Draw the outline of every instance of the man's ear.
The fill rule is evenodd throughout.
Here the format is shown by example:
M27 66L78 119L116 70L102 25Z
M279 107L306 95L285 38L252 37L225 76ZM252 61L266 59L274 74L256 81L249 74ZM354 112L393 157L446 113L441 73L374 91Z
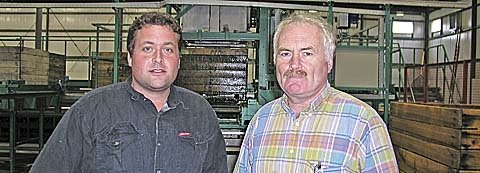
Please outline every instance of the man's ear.
M179 57L179 61L177 69L180 69L181 61L181 57Z
M128 64L131 68L132 66L132 58L129 52L128 51L127 58Z
M334 57L330 58L327 62L328 73L330 73L333 68L333 58Z

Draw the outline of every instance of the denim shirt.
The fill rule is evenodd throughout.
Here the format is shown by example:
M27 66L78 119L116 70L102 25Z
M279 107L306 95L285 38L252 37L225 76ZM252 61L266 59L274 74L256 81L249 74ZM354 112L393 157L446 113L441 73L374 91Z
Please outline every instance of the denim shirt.
M181 87L172 86L166 105L158 112L153 103L135 90L130 86L131 78L128 81L100 88L92 91L77 101L64 115L32 166L31 172L103 172L131 172L139 173L148 172L157 173L186 172L227 172L226 154L224 140L220 130L215 112L206 100L197 94Z

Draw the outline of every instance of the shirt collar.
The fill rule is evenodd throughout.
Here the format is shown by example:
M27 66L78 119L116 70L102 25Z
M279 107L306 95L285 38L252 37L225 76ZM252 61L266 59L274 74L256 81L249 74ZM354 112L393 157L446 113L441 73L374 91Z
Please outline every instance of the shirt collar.
M171 109L175 108L178 104L183 104L183 102L180 96L180 94L178 90L178 87L172 84L170 88L170 92L168 97L167 100L166 105L163 106L162 110L165 109ZM129 77L126 81L127 88L127 92L131 95L131 99L134 100L139 100L140 98L145 99L147 99L144 95L133 89L132 85L131 87L132 81L132 77Z

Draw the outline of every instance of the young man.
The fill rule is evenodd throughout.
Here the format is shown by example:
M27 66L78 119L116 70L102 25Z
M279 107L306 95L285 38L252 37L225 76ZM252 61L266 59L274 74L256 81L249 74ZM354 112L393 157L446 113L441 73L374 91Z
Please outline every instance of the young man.
M249 173L261 173L268 172L285 173L300 172L304 173L313 172L398 172L397 165L393 149L386 126L376 111L365 103L345 93L330 87L327 77L333 66L333 57L335 49L335 36L330 25L323 21L320 16L314 16L310 14L293 14L280 23L274 37L274 62L276 66L276 76L279 84L285 94L281 97L263 106L256 114L249 124L234 172Z
M209 103L199 95L189 90L172 85L177 76L180 65L179 52L181 36L181 29L174 18L157 13L147 13L134 21L129 30L127 39L128 53L128 62L132 69L132 76L125 82L111 85L91 91L72 106L70 110L65 114L34 163L30 172L130 172L134 173L147 172L227 172L225 144L218 124L216 115Z

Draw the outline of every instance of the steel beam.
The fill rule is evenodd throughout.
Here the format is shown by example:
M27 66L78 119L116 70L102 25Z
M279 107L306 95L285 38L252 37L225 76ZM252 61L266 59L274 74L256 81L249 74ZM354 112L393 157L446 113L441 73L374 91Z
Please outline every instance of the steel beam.
M299 3L304 2L328 2L332 0L283 0L273 3L269 2L251 1L234 1L212 0L165 0L167 1L155 2L133 2L111 3L0 3L0 8L150 8L157 9L163 7L168 4L177 4L200 5L236 6L263 7L270 8L293 9L308 9L315 10L316 6L295 4L291 2ZM336 3L350 3L379 5L388 4L394 5L423 7L442 8L465 8L470 7L471 3L466 0L455 2L439 1L417 0L364 0L360 1L356 0L335 0ZM350 11L345 12L359 13L358 11ZM322 11L327 11L325 6ZM379 11L377 10L369 10L372 11ZM278 3L280 2L286 2L284 3ZM366 12L361 14L367 14Z
M422 0L360 0L362 1L356 0L334 0L335 3L345 3L366 4L370 4L374 5L375 4L380 5L389 4L395 6L411 6L422 7L443 8L467 8L471 5L470 4L467 0L457 1L459 2L442 1ZM280 0L280 2L284 1L284 2L288 1L289 2L328 2L332 0Z
M389 104L390 100L389 99L391 82L392 80L392 65L391 67L392 58L393 34L392 29L393 31L393 22L391 14L390 16L391 9L391 5L388 4L384 7L386 8L385 17L385 30L386 28L385 35L385 66L384 64L385 73L384 80L385 78L384 91L384 119L385 123L388 123L389 113Z

